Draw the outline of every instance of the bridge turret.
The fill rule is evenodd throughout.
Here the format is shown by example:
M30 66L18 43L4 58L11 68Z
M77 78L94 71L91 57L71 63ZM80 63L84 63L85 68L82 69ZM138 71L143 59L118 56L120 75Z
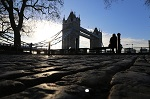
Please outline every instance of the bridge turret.
M80 28L80 18L78 17L76 17L75 13L72 11L71 11L67 19L65 21L65 17L63 20L63 27L62 31L63 29L62 34L63 38L62 43L62 49L77 48L75 47L79 48L79 40ZM70 31L72 32L68 34L68 33L72 28L74 30ZM78 39L78 42L75 41ZM76 46L77 44L78 46Z
M99 37L97 38L93 36L92 37L90 41L90 48L102 47L102 32L96 28L95 28L93 32L93 34L97 35Z
M96 35L100 36L101 38L102 32L101 31L96 28L95 28L93 33Z
M74 27L75 28L79 28L80 26L80 17L76 17L75 13L72 11L71 11L67 19L66 20L64 16L63 21L63 29Z

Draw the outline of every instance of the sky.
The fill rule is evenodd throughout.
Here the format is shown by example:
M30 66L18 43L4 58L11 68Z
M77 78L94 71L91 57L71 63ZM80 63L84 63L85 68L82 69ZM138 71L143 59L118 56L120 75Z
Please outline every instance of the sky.
M74 1L69 0L65 0L64 10L63 14L67 15L71 12L69 11L74 11L78 17L78 15L80 15L81 21L81 26L85 28L92 28L97 27L101 29L106 32L111 33L116 33L120 32L124 37L133 37L136 39L149 39L148 36L150 28L150 7L149 9L146 5L145 7L143 0L128 0L120 1L112 3L112 5L110 8L106 9L105 10L106 4L105 6L103 0L94 0L94 2L90 0L72 0Z
M61 21L64 17L67 18L72 10L76 15L78 18L80 15L81 23L81 27L82 27L86 29L93 29L96 27L101 30L103 31L103 42L104 46L107 46L110 38L113 33L121 33L121 42L124 47L131 47L132 44L137 47L148 47L148 40L150 40L150 7L144 5L144 0L120 0L117 2L113 2L111 6L112 7L106 8L106 6L103 0L64 0L64 5L61 9L61 19L59 19L59 22L55 23L44 21L39 22L40 25L36 24L35 35L34 33L31 39L31 37L26 40L30 41L33 37L35 42L45 39L55 34L61 30L62 29L62 25ZM89 40L86 39L81 37L81 42L80 46L83 47L89 47ZM43 33L47 33L44 37ZM60 44L59 47L61 46Z

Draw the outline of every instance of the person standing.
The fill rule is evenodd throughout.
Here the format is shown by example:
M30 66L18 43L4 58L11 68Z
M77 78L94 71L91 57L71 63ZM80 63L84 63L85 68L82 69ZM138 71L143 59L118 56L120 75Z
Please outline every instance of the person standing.
M112 50L113 53L115 53L114 49L118 50L117 49L117 38L116 34L113 34L111 38L110 37L110 42L109 46Z

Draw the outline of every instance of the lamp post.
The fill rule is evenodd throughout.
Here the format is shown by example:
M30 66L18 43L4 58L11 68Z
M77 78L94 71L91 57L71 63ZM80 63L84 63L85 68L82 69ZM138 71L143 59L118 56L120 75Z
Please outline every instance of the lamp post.
M118 39L117 46L117 53L120 54L121 53L121 49L120 38L121 34L119 32L117 35Z
M128 45L132 45L132 50L133 48L133 44L125 44ZM130 48L130 47L129 46L129 48Z
M132 45L131 49L129 46L129 51L132 52L133 52L133 44L125 44L128 45Z

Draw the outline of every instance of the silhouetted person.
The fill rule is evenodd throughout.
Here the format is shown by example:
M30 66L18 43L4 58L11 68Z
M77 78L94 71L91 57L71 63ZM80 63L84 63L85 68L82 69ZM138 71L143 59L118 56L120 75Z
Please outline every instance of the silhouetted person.
M114 49L117 48L117 37L114 33L110 39L110 43L109 46L112 50L113 54L114 52L115 54Z
M120 47L120 54L121 52L123 47L121 43L119 47Z

